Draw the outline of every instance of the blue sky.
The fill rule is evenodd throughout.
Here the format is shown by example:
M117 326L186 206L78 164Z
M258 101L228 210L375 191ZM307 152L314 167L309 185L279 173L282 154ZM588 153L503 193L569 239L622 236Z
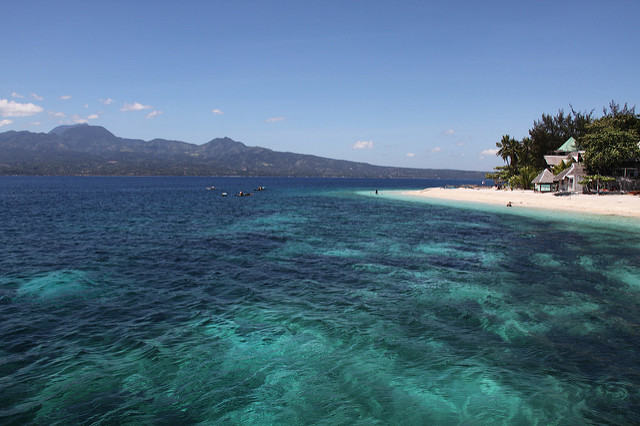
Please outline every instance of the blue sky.
M144 139L164 138L200 144L224 135L252 146L391 166L488 170L502 163L491 151L504 133L522 139L542 113L556 114L558 108L600 112L611 100L640 106L640 54L638 49L640 4L637 0L583 1L241 1L24 1L3 4L3 59L0 74L0 131L19 130L46 132L59 125L84 122L105 127L120 137Z

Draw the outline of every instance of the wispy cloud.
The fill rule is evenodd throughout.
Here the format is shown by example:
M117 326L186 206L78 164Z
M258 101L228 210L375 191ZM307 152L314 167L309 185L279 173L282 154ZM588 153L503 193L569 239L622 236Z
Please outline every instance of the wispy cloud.
M29 125L34 126L40 126L42 123L38 121L34 121L36 122L30 122Z
M83 124L87 123L91 120L94 120L99 118L98 114L92 114L86 117L83 117L79 115L75 114L71 115L69 120L61 121L60 122L60 123L65 124ZM60 113L55 113L57 118L58 117L64 117L64 114Z
M406 157L415 157L416 154L414 153L410 153L412 152L408 153L407 152Z
M153 111L146 115L146 117L147 119L158 116L158 115L163 114L163 111L153 110Z
M356 150L367 149L373 149L373 142L371 141L357 141L353 146L352 144L352 149Z
M287 118L283 116L279 116L277 117L273 117L266 120L264 120L268 123L272 123L276 122L285 121L286 119Z
M148 109L152 109L154 108L150 105L144 105L137 102L135 102L132 104L125 102L123 106L120 110L121 112L134 111L138 111Z
M446 135L450 135L455 134L455 130L453 129L448 129L445 133Z
M72 96L70 95L64 95L60 96L60 99L63 100L68 100L72 99Z
M20 117L34 115L43 111L43 108L32 103L18 103L12 100L0 99L0 114L4 117Z
M105 105L109 105L115 102L116 101L110 98L106 98L108 99L99 99L100 102Z
M44 97L40 96L35 93L31 93L30 96L32 98L36 100L40 101L44 100Z
M48 111L48 114L56 118L64 118L66 117L65 113L61 112Z
M13 121L8 119L5 119L0 121L0 127L8 125L12 123L13 123Z
M74 124L83 124L88 123L89 119L88 118L84 118L78 115L75 115L75 114L71 116L71 123Z
M432 149L431 152L433 153L437 153L442 151L442 148L440 147L436 147Z
M467 144L463 141L458 141L460 142L456 142L456 146L464 146Z
M219 109L216 108L216 109L211 110L212 113L217 115L221 115L225 113Z
M486 156L490 156L492 157L496 155L498 151L498 149L488 149L481 152L478 158L481 160L484 160Z
M15 92L12 92L11 96L14 98L24 98L24 96Z

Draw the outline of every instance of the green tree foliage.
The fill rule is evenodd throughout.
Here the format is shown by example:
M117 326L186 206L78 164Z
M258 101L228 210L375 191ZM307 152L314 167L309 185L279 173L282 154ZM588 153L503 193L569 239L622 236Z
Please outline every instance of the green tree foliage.
M529 132L532 146L532 164L541 169L546 166L544 156L555 150L559 147L568 139L572 137L579 141L587 132L587 125L593 121L593 112L576 112L571 105L571 111L567 115L561 108L555 116L547 114L542 114L541 120L536 120Z
M519 146L519 142L512 137L508 135L504 135L500 141L496 143L496 147L499 148L497 155L501 157L506 163L508 169L513 170L517 167L518 161Z
M513 183L520 187L529 187L531 183L523 185L519 184L533 172L534 176L547 166L543 156L557 150L569 137L580 138L587 133L587 125L593 121L592 112L576 112L571 105L571 109L568 114L561 110L554 116L547 114L543 114L540 120L535 120L533 126L529 132L529 136L519 141L508 135L504 135L496 145L499 149L497 153L506 163L506 167L496 167L494 173L486 174L489 179L498 177L502 180ZM528 170L524 174L522 170Z
M506 182L509 180L510 174L508 166L496 166L493 172L486 173L485 177L488 179L491 179L497 182Z
M640 150L638 147L638 134L630 130L625 130L621 129L617 126L615 118L609 117L604 117L591 124L589 133L582 138L582 145L585 150L585 165L588 171L592 173L610 174L616 168L621 167L631 159L637 159L640 154Z
M530 165L524 167L519 168L518 173L512 177L509 181L510 186L519 188L524 189L532 189L532 182L534 178L539 174L536 168Z
M524 138L521 142L508 135L504 135L501 140L495 144L499 149L497 153L505 162L507 166L499 166L494 169L494 173L488 173L485 177L506 182L511 186L526 189L531 189L531 182L538 173L538 169L535 165L534 158L534 146L531 138Z
M599 195L601 188L605 185L616 182L615 178L607 176L603 176L599 174L593 175L586 175L580 184L586 187L589 193L595 189Z
M635 113L635 106L621 105L612 101L603 111L603 117L594 120L593 112L578 112L570 105L570 113L565 113L561 108L556 115L543 114L539 120L535 120L528 136L519 141L508 135L504 135L496 145L499 149L497 153L505 162L506 166L495 167L494 173L488 173L487 177L504 181L520 187L528 187L525 181L530 173L538 172L547 166L543 156L553 152L571 137L575 138L579 148L585 151L584 159L587 170L593 174L608 174L617 168L628 166L637 167L640 163L640 115ZM563 162L554 169L555 175L572 164Z
M617 124L621 129L634 131L636 134L640 135L640 115L635 113L635 106L630 107L625 103L623 107L613 101L611 101L608 110L605 106L603 110L604 117L608 116L616 119Z
M575 161L571 160L566 162L565 161L561 161L560 163L555 166L554 166L552 171L554 175L557 175L570 167L574 162Z
M532 139L528 137L524 137L520 143L519 148L518 156L520 164L527 166L535 166L534 149L534 144Z
M622 107L612 101L608 109L604 110L605 115L591 123L587 128L588 132L582 138L580 144L585 151L585 166L590 173L599 174L610 174L616 168L622 167L631 163L637 163L640 159L640 115L635 113L635 107L629 108L626 104Z

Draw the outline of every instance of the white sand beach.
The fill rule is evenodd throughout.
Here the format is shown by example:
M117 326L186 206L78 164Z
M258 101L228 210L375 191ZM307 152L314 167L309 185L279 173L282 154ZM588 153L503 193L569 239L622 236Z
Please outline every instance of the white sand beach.
M498 190L494 188L444 188L438 187L415 191L402 192L406 195L439 199L490 204L507 206L507 203L511 202L511 208L535 208L619 216L640 217L640 195L618 194L576 194L557 196L551 193L539 193L528 190Z

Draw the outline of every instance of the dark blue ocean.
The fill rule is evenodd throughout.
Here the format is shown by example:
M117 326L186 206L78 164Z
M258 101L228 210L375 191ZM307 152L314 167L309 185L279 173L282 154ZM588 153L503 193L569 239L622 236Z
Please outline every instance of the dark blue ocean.
M405 200L391 190L439 186L453 182L429 180L178 178L0 177L0 424L232 424L415 425L438 424L639 424L640 416L640 229L634 221L438 204ZM267 189L249 197L233 197L237 191L251 192L261 184Z

